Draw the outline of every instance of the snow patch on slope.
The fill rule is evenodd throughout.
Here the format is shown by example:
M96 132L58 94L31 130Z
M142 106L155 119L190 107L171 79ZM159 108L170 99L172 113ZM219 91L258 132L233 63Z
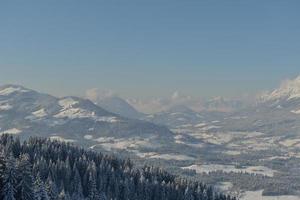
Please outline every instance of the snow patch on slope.
M245 192L241 200L300 200L300 197L296 196L287 195L281 196L262 196L263 190L258 190L260 191L249 191Z
M12 87L7 87L1 90L0 91L0 95L4 96L5 95L9 95L13 93L18 92L24 93L30 91L25 89L24 89L20 87L10 86Z
M62 108L58 114L54 115L55 118L67 118L71 119L82 118L89 118L95 120L93 121L103 122L114 123L120 121L116 118L118 117L110 116L97 116L95 112L84 109L77 107L72 107L78 104L79 102L71 98L64 98L66 99L59 100L59 104Z
M47 113L44 108L41 109L34 112L31 113L36 117L41 118L47 116Z
M11 109L14 107L10 105L7 103L3 103L5 104L0 104L0 111L3 110L1 111L6 111Z
M300 110L292 110L291 112L295 114L300 114Z
M0 135L7 134L12 134L13 135L20 134L22 131L16 128L11 128L13 129L10 129L0 132Z
M233 165L229 165L213 164L207 164L203 165L193 165L186 167L182 167L182 169L188 169L195 170L197 174L198 173L207 173L207 174L211 172L222 171L226 173L231 173L229 172L238 173L242 173L259 174L270 177L273 177L274 175L277 171L263 166L250 166L242 168L237 168Z
M71 143L73 143L77 140L70 139L66 139L60 136L52 136L51 135L50 140L64 142Z
M58 101L60 102L58 102L60 106L62 106L64 109L69 108L79 103L79 102L74 100L73 98L69 97L67 98L65 98Z

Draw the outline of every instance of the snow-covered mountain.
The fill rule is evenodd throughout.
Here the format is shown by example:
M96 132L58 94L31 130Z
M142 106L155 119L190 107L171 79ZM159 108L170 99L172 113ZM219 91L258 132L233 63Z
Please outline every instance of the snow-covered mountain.
M200 126L210 132L218 131L219 133L237 131L249 132L253 131L262 132L270 136L276 136L284 138L295 137L300 135L300 76L295 79L285 81L276 89L261 96L257 102L252 104L247 102L243 103L228 101L223 98L219 98L212 100L209 104L215 108L228 103L237 109L235 109L229 112L218 112L211 110L205 110L198 112L196 112L184 106L175 106L168 110L147 116L145 119L156 124L165 125L173 130L184 127L191 127Z
M119 97L115 96L111 96L106 98L101 99L96 102L95 103L101 107L109 111L120 115L128 118L137 119L141 118L145 115L144 114L138 111L125 100Z
M21 137L40 136L71 141L94 148L103 143L109 143L106 141L109 136L109 142L114 143L116 148L120 145L129 145L128 141L143 144L150 144L154 141L157 145L167 139L171 141L173 137L171 132L167 128L143 121L126 118L108 111L100 107L89 100L76 97L68 97L58 98L50 95L44 94L16 85L6 85L0 87L0 134L6 133L17 134ZM123 143L117 144L114 142L122 140ZM105 136L106 140L102 140Z
M287 80L282 83L279 88L276 89L261 96L261 100L264 101L287 100L285 101L296 99L300 99L300 76L299 76L294 79L290 80Z
M279 110L284 111L287 113L300 114L300 75L296 78L291 80L287 80L282 83L278 88L270 92L267 92L259 97L259 101L258 105L260 105L275 110L275 109Z

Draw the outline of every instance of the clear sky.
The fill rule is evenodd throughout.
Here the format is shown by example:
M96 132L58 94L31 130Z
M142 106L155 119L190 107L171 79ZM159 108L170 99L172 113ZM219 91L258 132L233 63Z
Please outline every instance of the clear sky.
M292 78L300 74L300 1L296 0L218 1L180 0L108 0L51 0L37 1L5 0L0 2L0 84L16 83L56 95L81 95L88 88L111 88L123 96L134 97L163 96L178 90L185 94L202 97L219 96L235 96L241 93L254 93L258 91L276 87L282 79Z

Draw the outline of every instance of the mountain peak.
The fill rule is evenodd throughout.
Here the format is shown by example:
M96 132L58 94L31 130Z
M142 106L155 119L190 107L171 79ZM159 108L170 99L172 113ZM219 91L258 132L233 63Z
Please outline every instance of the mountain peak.
M300 75L294 79L288 80L283 81L279 87L279 88L276 89L269 93L262 95L262 100L265 101L280 99L284 99L289 100L297 98L300 98Z
M18 85L11 84L7 84L7 85L0 86L0 95L5 96L5 95L9 95L17 92L20 93L24 93L32 91L22 86Z

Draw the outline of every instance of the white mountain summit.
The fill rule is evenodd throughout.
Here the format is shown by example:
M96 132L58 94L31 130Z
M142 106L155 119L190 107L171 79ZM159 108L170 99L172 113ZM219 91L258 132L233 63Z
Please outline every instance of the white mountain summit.
M299 76L294 79L290 80L283 81L279 88L276 89L271 92L265 94L261 96L261 100L264 101L285 100L290 101L288 100L296 99L300 98L300 76Z

